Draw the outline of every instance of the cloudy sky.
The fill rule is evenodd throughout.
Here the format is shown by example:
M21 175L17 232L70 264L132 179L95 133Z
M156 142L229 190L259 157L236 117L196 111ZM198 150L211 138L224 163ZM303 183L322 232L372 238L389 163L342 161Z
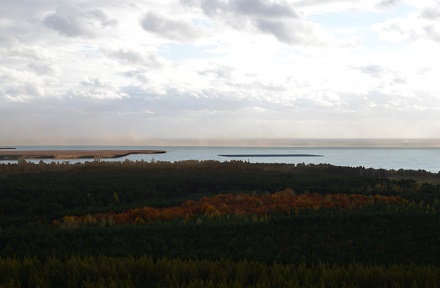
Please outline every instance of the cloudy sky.
M432 0L165 0L157 1L107 0L0 0L0 145L68 144L148 144L153 139L303 138L440 138L440 1Z

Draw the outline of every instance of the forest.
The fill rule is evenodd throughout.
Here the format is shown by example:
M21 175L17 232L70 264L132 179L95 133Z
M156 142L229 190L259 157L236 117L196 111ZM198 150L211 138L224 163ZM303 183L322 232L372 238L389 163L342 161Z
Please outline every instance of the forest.
M69 163L65 162L35 163L20 160L14 164L0 164L0 287L380 287L440 287L440 174L419 170L389 170L360 167L343 167L326 164L262 164L243 161L207 161L151 162L141 161Z

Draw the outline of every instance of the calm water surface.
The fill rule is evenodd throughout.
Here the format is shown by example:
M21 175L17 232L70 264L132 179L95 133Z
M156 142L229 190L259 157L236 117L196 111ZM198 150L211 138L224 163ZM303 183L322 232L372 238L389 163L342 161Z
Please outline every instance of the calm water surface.
M438 173L440 170L440 148L344 148L276 147L206 147L146 146L38 146L20 146L16 150L48 150L59 149L82 150L121 149L125 150L134 149L141 149L164 150L168 153L163 154L145 155L131 155L124 157L113 159L106 159L102 161L124 161L127 159L133 161L168 161L173 162L187 160L211 160L226 161L237 160L248 161L254 163L315 163L313 164L326 163L341 166L350 166L355 167L362 166L367 168L402 169L424 170ZM221 154L308 154L323 155L320 157L226 157L218 156ZM69 160L70 163L79 162L92 161L92 159L81 160ZM47 159L43 161L49 163L53 161L58 162L62 160L55 160ZM37 162L40 160L34 160L31 162ZM13 163L17 161L10 161Z

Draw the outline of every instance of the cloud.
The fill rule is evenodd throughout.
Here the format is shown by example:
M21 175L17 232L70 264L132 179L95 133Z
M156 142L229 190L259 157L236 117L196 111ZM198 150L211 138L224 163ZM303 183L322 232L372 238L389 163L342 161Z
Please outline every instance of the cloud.
M155 114L155 112L148 109L146 109L145 112L146 116L147 115Z
M201 0L201 2L196 4L201 6L202 10L209 15L228 13L257 17L269 18L292 17L297 18L298 16L294 10L286 3L282 2L278 3L261 0L231 0L227 1L215 0ZM183 1L184 4L189 5L195 5L194 2Z
M9 55L13 57L18 57L26 59L39 60L48 60L52 58L50 52L46 49L40 48L42 47L30 46L21 45L19 46L9 50Z
M203 70L199 72L199 74L204 76L213 77L217 79L231 79L233 75L233 69L232 67L224 66L220 65L220 66L209 68L203 69Z
M396 42L409 41L421 41L427 40L436 42L440 42L440 25L435 21L427 21L423 19L409 18L410 19L401 18L399 19L395 19L389 20L381 24L373 25L373 28L383 40L388 41Z
M320 41L313 36L315 30L309 25L301 21L292 21L286 22L263 20L257 20L256 23L257 26L260 31L271 34L277 38L280 42L284 42L288 44L295 45L302 45L306 46L311 45L321 45Z
M2 1L1 5L0 14L0 18L16 19L20 19L20 21L28 21L32 19L36 19L42 16L49 9L53 8L53 2L55 1L49 0L15 0L13 1Z
M78 139L92 145L96 139L114 139L116 133L127 140L131 134L143 139L158 137L256 137L324 136L335 137L347 136L376 137L394 131L392 127L385 129L383 123L404 127L416 118L418 123L427 123L425 131L438 131L440 98L437 76L440 72L440 59L436 57L440 38L439 5L433 0L414 1L380 0L353 1L336 0L181 0L179 5L174 1L61 0L16 0L0 2L0 131L8 131L1 140L17 139L19 133L28 134L31 140L45 138L44 144L59 138L68 145ZM345 39L355 39L359 45L346 45ZM421 135L409 131L407 135ZM29 144L24 137L21 144Z
M88 31L77 15L73 13L64 14L58 13L51 13L44 18L43 23L48 27L59 32L59 33L70 37L74 37L82 35L90 35L91 31Z
M99 34L100 28L115 27L119 24L118 20L109 18L103 11L102 9L96 9L86 10L74 5L73 3L60 3L55 12L52 12L46 15L42 21L44 25L58 32L63 35L70 37L75 37L84 36L93 37Z
M116 59L119 63L128 64L139 66L144 66L150 68L156 69L160 69L167 65L167 61L158 55L153 51L149 51L146 49L142 50L134 47L130 48L121 48L111 47L105 46L100 49L103 54L107 57L112 59Z
M18 44L18 40L12 35L11 35L4 29L0 28L0 47L4 48L2 49L10 48Z
M382 66L378 65L368 65L364 66L358 67L359 70L364 73L373 77L379 77L384 73L384 69Z
M405 17L399 17L386 20L385 22L372 25L372 29L378 33L379 37L386 41L402 42L403 41L429 41L440 42L440 25L438 19L440 19L440 3L436 2L436 5L432 6L421 6L417 12L410 14Z
M190 42L200 37L203 32L191 23L181 20L176 20L167 18L153 11L149 11L142 16L140 20L140 25L145 31L153 33L161 37L164 37L168 39L173 40L184 42Z
M125 93L120 91L118 86L114 86L110 81L104 81L98 78L88 78L75 85L67 95L71 97L79 97L95 99L101 100L106 99L120 99L129 96Z
M53 65L45 63L37 62L32 62L28 64L28 68L33 71L37 74L44 75L54 75L58 69L53 66Z
M55 78L35 74L30 71L24 71L8 68L4 68L0 67L0 100L8 102L23 102L36 100L48 96L47 92L59 86L59 81ZM57 97L56 92L49 96Z
M279 41L291 45L316 46L321 46L330 42L318 26L313 24L300 16L294 9L292 4L284 1L244 0L202 0L198 1L192 0L182 0L181 3L185 6L196 7L200 7L204 14L217 22L221 22L235 29L246 31L250 33L260 32L260 33L273 35Z
M379 1L378 1L376 5L379 7L384 7L388 8L398 4L401 1L399 0L381 0Z
M288 17L298 18L298 16L294 10L286 3L269 2L262 0L236 0L231 2L231 6L237 10L240 14L256 16L256 17L273 18ZM204 0L205 2L210 0Z
M439 25L435 24L432 24L425 26L423 29L426 34L426 37L436 42L440 42L440 29Z
M119 25L119 21L118 20L109 18L101 9L95 9L87 11L83 14L86 16L89 16L89 18L98 20L103 27L115 27Z
M432 20L436 20L440 19L440 4L436 6L438 7L430 7L425 9L421 12L420 17L425 19Z

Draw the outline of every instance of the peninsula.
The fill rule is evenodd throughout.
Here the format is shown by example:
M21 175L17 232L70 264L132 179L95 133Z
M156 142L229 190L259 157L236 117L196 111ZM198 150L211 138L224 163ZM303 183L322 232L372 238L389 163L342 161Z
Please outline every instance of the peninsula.
M109 158L117 158L127 156L131 154L161 154L166 153L166 151L160 150L25 150L16 150L12 151L2 150L0 152L0 160L7 160L30 159L77 159L100 158L104 159Z

